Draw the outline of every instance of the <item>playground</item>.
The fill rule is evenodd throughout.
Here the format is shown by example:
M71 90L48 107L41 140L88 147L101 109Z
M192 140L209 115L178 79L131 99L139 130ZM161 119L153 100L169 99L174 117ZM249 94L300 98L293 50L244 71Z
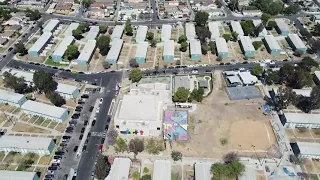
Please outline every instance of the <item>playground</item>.
M196 117L198 122L193 132L189 132L189 141L182 143L174 143L173 150L178 150L185 156L193 157L214 158L220 158L228 152L236 152L241 155L249 157L254 156L260 156L264 157L267 152L269 156L276 151L274 145L277 144L272 128L269 122L271 116L266 113L269 110L264 105L263 99L243 100L231 101L224 88L214 89L208 97L204 99L202 103L197 104L197 108L196 111L189 114L190 117ZM189 129L192 129L190 125Z
M177 141L186 141L189 139L188 130L188 116L187 111L180 111L170 110L166 110L164 114L164 134L166 139Z

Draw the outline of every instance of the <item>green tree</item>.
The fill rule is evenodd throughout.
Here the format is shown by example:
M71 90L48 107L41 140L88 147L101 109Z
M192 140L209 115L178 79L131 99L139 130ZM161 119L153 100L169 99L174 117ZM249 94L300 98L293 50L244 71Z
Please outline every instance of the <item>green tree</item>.
M30 20L32 21L36 21L40 19L41 17L41 12L40 14L39 10L31 10L27 8L25 12L26 16L29 17Z
M165 150L164 143L162 139L157 139L153 137L149 139L147 139L146 144L145 150L146 149L148 153L157 155L158 154L162 151Z
M212 41L210 41L208 45L209 45L210 50L212 54L216 54L216 43Z
M191 100L196 100L198 102L202 102L204 93L204 89L202 88L198 88L200 89L194 89L191 93L189 98L189 102Z
M261 76L263 72L263 67L259 65L254 65L256 66L252 67L252 69L251 73L255 76Z
M57 83L53 80L52 75L48 72L42 71L44 70L38 70L40 71L36 71L33 75L33 81L35 86L38 90L46 93L47 92L54 91L57 87Z
M261 17L261 20L264 25L266 25L269 20L269 18L270 20L272 16L271 15L267 13L263 13Z
M139 179L142 180L152 180L152 178L150 174L146 174L144 175Z
M244 21L240 23L241 25L245 35L250 35L254 33L255 27L253 24L253 21L251 20L246 20L248 21Z
M153 40L154 38L154 33L150 31L148 31L147 34L147 40Z
M188 47L188 43L186 42L182 42L180 47L180 51L185 52L187 51Z
M288 85L293 88L300 89L306 87L311 87L313 84L313 80L312 75L308 72L301 68L297 68L294 73L294 77L288 81Z
M132 69L132 70L129 75L129 79L134 83L135 82L139 82L141 80L142 76L141 70L137 68L136 68Z
M231 0L227 5L230 10L234 11L239 9L239 0Z
M232 36L229 34L223 34L223 37L226 41L227 42L231 40Z
M4 86L8 88L12 89L17 93L23 94L24 93L28 90L28 87L23 77L17 77L7 72L4 72L3 76L4 78L3 83L4 81Z
M183 87L179 87L175 93L174 91L173 101L176 102L186 102L188 100L189 94L189 90Z
M278 84L279 84L280 80L279 74L278 71L273 71L272 69L268 69L266 73L265 81L267 85Z
M94 0L83 0L81 1L84 8L87 9L92 5L90 4L92 4L96 1Z
M195 28L196 34L201 43L202 44L206 43L206 39L209 39L211 37L211 33L209 29L207 27L203 26L196 26Z
M83 38L83 34L82 36L83 33L80 29L76 28L78 29L74 29L72 32L72 36L76 39L79 40Z
M221 2L219 1L221 0L215 0L215 4L217 5L217 8L221 8L222 6Z
M27 51L24 44L20 42L16 44L15 43L16 52L20 54L20 56L22 56L28 53L27 52Z
M181 44L182 42L186 42L187 41L187 37L185 35L181 35L178 40L178 43Z
M207 12L203 11L198 11L195 16L195 21L198 26L205 26L208 20L209 14Z
M203 55L207 55L208 50L208 46L206 44L202 44L204 45L201 45L201 51Z
M263 43L260 41L255 41L251 44L254 46L255 50L257 50L261 47Z
M133 35L133 28L132 28L130 19L127 19L126 23L125 24L125 29L124 27L126 35L131 36Z
M66 100L60 95L57 93L53 91L48 91L50 92L46 92L46 96L50 101L50 102L56 106L60 107L65 104L66 104Z
M269 21L268 23L268 27L271 29L275 28L277 25L275 21Z
M76 59L79 55L80 54L78 50L78 46L74 45L69 45L66 50L64 54L64 56L67 60L71 60Z
M108 130L107 135L107 141L109 145L114 145L117 139L118 135L118 131L113 127L112 128Z
M232 162L227 164L221 163L216 163L212 165L210 170L213 175L214 179L219 179L217 180L226 179L234 179L238 177L245 171L245 167L241 162L237 161L232 161Z
M276 103L278 108L280 109L278 110L285 109L291 104L294 102L296 102L296 98L297 98L295 94L292 90L292 88L284 88L281 86L277 91Z
M297 14L301 9L299 4L290 4L288 7L284 8L284 14L290 15L295 14Z
M319 67L319 65L314 59L309 56L305 57L304 57L298 65L303 69L310 72L313 67Z
M97 41L97 47L99 48L100 52L101 55L104 56L108 54L110 47L110 36L108 35L103 35L99 37Z
M183 160L182 159L182 153L178 151L172 151L171 154L172 159L175 161Z
M104 25L100 25L99 28L99 33L103 34L107 32L108 28L108 26Z
M234 31L231 33L231 37L232 36L234 42L236 42L238 39L238 33Z
M108 173L106 172L110 170L110 166L108 162L108 157L103 155L100 153L99 152L97 159L97 163L95 165L95 177L99 180L104 180L107 174Z
M125 140L120 137L117 137L116 141L114 145L114 148L116 152L124 152L128 150L128 148Z
M294 80L294 76L295 70L293 66L289 64L285 64L280 68L279 73L279 83L281 84L289 82L293 80Z
M132 139L129 142L129 146L128 144L130 152L133 152L134 154L134 159L136 159L137 154L144 151L144 143L143 139L136 138Z
M272 15L276 15L283 12L284 6L284 5L281 1L265 0L255 0L251 2L251 6L255 6L261 10L262 12L267 13Z
M234 161L238 161L239 159L239 157L237 153L233 152L231 152L227 153L225 156L224 154L223 161L227 164L228 164Z

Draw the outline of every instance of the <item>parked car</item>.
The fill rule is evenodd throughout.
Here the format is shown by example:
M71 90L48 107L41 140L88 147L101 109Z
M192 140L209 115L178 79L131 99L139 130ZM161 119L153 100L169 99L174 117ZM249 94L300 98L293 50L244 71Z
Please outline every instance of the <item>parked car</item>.
M59 168L55 166L52 166L48 167L48 170L53 170L53 171L58 169Z
M86 119L84 122L85 127L87 124L88 126L88 121Z
M72 119L78 119L80 116L80 114L76 113L78 114L73 114L72 117Z
M62 156L54 156L53 159L62 159Z
M80 97L83 98L89 98L89 95L85 94L84 94Z
M57 151L56 150L55 155L64 155L64 151Z
M70 139L72 137L70 136L63 136L62 139Z
M94 106L92 106L89 108L89 112L92 112L94 108Z
M75 153L78 149L78 146L75 146L73 150Z
M49 174L45 175L45 178L53 178L55 176L52 174Z
M99 102L99 104L102 104L103 102L103 98L101 98Z
M81 129L81 133L84 133L85 131L85 127L84 127Z
M52 163L51 166L55 167L56 166L60 166L60 163Z
M80 140L82 140L83 136L83 134L80 134L79 139Z
M96 122L96 120L93 120L92 122L92 126L94 126Z

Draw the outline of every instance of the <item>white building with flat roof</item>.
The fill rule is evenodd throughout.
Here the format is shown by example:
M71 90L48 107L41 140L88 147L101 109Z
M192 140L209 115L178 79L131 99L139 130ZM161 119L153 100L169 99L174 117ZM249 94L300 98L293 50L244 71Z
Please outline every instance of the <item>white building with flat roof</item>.
M52 33L48 32L44 32L31 47L28 51L28 53L29 55L34 57L38 57L44 48L50 40L52 37Z
M167 24L163 24L162 26L161 33L161 40L162 42L167 41L171 39L171 34L172 26Z
M123 40L121 39L114 39L112 42L111 47L106 57L105 61L109 63L111 65L115 65L117 62L121 51L123 46Z
M53 61L59 62L62 61L64 55L66 50L67 50L68 46L72 44L74 41L74 37L72 36L68 36L64 38L55 50L51 56L52 56Z
M57 19L51 19L45 26L42 31L45 32L51 32L52 33L58 25L59 24L59 20Z
M258 78L250 73L251 72L245 71L247 72L239 72L238 75L244 85L253 85L258 82Z
M89 64L93 54L96 47L96 42L95 40L91 40L87 42L81 52L79 56L78 57L77 61L78 65L83 66L87 66Z
M301 158L312 159L320 159L320 143L312 142L297 142L296 144L292 145L293 152L298 156Z
M66 99L73 99L77 98L77 95L78 97L80 91L78 87L66 84L58 83L57 88L55 91L60 94L60 95Z
M212 164L210 163L195 163L195 180L210 180L212 179L212 175L210 171Z
M186 36L188 41L192 40L196 38L195 26L194 23L186 23L185 26Z
M171 180L171 162L168 160L156 160L154 161L153 170L153 180Z
M209 38L213 41L215 41L219 36L220 38L220 31L219 29L220 23L218 23L213 21L208 23L209 30L211 33L211 38Z
M131 163L132 163L130 159L128 158L115 158L111 167L111 169L109 175L104 179L107 180L128 180L129 175L130 171Z
M319 129L320 127L320 114L316 114L298 113L283 113L283 117L282 115L280 119L284 127L289 128L297 128L301 127L306 128Z
M80 23L71 23L65 31L64 34L64 36L72 36L72 31L78 28L79 24Z
M89 31L86 36L86 39L89 40L95 40L99 33L99 26L91 26Z
M13 91L8 91L0 89L0 103L6 103L12 106L19 107L25 102L27 101L27 99L25 95L12 92Z
M136 39L136 43L143 42L145 41L148 30L148 27L146 26L139 26L137 30Z
M237 33L238 35L238 37L243 36L244 36L244 33L242 28L240 22L236 21L231 21L231 27L232 31Z
M255 27L256 28L257 28L261 25L263 25L261 20L259 19L255 19L257 20L252 20ZM260 37L266 37L264 36L268 35L268 33L266 29L265 28L264 26L262 30L258 35Z
M40 180L40 178L37 174L37 172L32 172L18 171L14 171L0 170L0 180Z
M68 110L64 108L58 107L51 105L46 104L30 100L29 100L25 102L21 107L24 112L30 116L38 116L55 121L60 123L64 121L68 118Z
M124 25L116 25L114 29L113 30L111 37L112 41L114 39L121 39L123 34L124 29Z
M0 151L9 152L33 153L34 153L42 155L47 155L52 153L54 149L55 145L55 144L52 138L29 137L14 136L1 136L0 139Z

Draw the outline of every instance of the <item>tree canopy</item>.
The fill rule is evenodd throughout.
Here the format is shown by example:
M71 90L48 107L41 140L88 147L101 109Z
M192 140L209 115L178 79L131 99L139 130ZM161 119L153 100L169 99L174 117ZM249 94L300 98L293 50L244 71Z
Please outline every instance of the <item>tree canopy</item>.
M213 173L214 180L220 180L232 178L233 179L234 177L234 179L238 177L245 171L245 167L241 162L237 161L233 161L227 164L223 163L216 163L212 165L210 170L211 172L212 175Z
M319 64L312 58L308 56L306 57L304 57L298 65L305 70L310 72L313 67L319 67Z
M103 155L100 153L99 152L97 159L97 163L95 165L95 177L99 180L104 180L106 177L107 173L110 169L111 166L108 161L108 157Z
M183 160L182 159L182 153L178 151L172 151L171 154L172 159L175 161Z
M33 81L35 86L38 90L46 93L47 92L53 91L57 88L57 84L53 79L50 73L46 72L42 70L38 70L40 71L36 71L33 75Z
M22 56L26 54L27 54L27 49L26 49L24 44L20 42L16 44L15 43L16 52L18 53Z
M133 35L133 28L132 28L130 19L127 19L126 23L125 24L125 28L124 28L126 35L131 36Z
M83 0L81 1L84 8L86 9L90 7L91 5L92 4L96 1L94 0Z
M265 0L253 0L250 5L253 6L255 6L263 12L266 13L273 15L276 15L283 12L284 6L284 5L281 1Z
M12 89L17 93L21 93L21 94L25 93L28 89L28 87L23 77L17 77L7 72L4 72L3 77L4 75L4 86L8 88Z
M290 15L295 14L297 14L301 9L299 5L300 4L290 4L288 7L284 8L284 14Z
M232 37L231 34L224 34L222 35L223 37L226 41L226 42L230 41Z
M254 65L256 66L252 67L252 69L251 73L255 76L261 76L263 72L263 67L259 65Z
M209 14L207 12L203 11L198 11L195 16L195 21L198 26L205 26L208 20Z
M252 20L246 20L248 21L244 21L240 22L241 25L245 35L250 35L254 33L255 27Z
M148 40L153 40L154 36L154 33L150 31L148 31L146 36Z
M264 44L260 41L255 41L251 44L254 46L255 50L257 50Z
M137 68L133 68L135 69L132 69L130 73L129 78L132 82L139 82L141 80L142 76L141 70Z
M191 92L188 100L189 102L193 100L196 100L198 102L202 102L204 93L204 89L202 88L198 88L200 89L195 89Z
M187 41L187 37L185 35L181 35L178 40L178 43L181 44L182 42L186 42Z
M78 46L77 46L73 44L71 45L69 45L66 50L64 54L65 59L70 60L76 59L79 55L80 54L78 50Z
M261 17L261 20L264 25L266 25L269 20L269 18L270 20L272 16L271 15L267 13L263 13Z
M28 8L27 8L25 12L26 16L29 17L30 20L32 21L36 21L40 19L41 17L41 12L40 14L39 10L32 10Z
M114 145L114 148L116 152L123 152L127 151L128 147L125 140L123 138L119 137L118 136Z
M137 154L144 151L144 143L143 139L135 138L133 140L132 138L129 142L129 145L128 146L130 151L134 153L134 159L136 159Z
M46 96L50 101L50 102L56 106L60 107L61 106L65 104L66 104L66 100L60 95L57 92L51 91L47 92L46 91Z
M189 90L183 87L179 87L175 93L174 91L173 101L176 102L186 102L188 100L189 94Z
M146 144L145 149L146 149L148 153L157 155L158 154L162 151L165 150L164 144L163 140L152 137L152 138L146 140Z
M108 28L108 26L104 25L100 25L99 28L99 33L103 34L107 32Z
M99 36L99 37L97 41L97 47L99 48L100 52L101 55L104 56L108 54L110 47L110 36L108 35L103 35Z
M202 44L206 43L206 39L211 37L211 33L209 29L207 28L209 27L201 26L196 26L195 28L196 34L201 43Z

